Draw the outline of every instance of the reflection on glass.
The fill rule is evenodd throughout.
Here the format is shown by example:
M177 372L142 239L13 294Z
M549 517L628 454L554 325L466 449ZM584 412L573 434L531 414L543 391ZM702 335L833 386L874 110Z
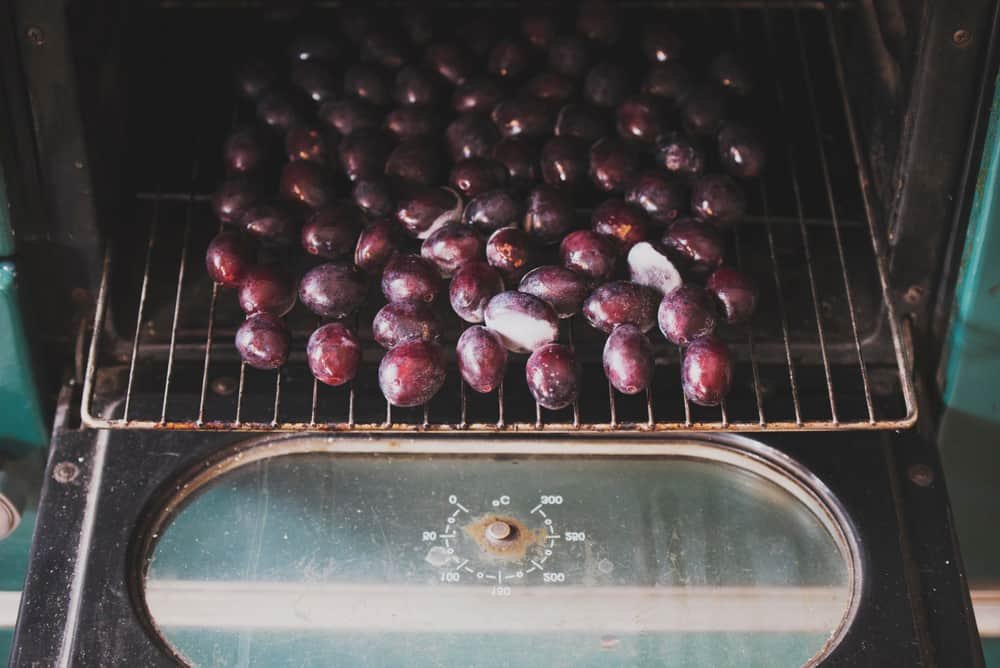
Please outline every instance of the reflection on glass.
M842 624L851 602L852 576L847 548L832 533L831 520L810 496L793 486L718 461L667 456L641 459L540 457L493 460L485 457L316 454L282 455L236 467L195 492L159 533L148 570L146 596L151 615L167 642L192 664L208 666L641 666L801 666L820 653Z

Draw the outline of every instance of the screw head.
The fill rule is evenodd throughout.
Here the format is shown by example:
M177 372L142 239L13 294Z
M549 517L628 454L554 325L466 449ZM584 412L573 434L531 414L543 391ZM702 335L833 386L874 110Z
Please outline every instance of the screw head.
M972 33L968 30L963 28L955 30L952 36L952 40L955 45L961 47L967 46L972 40Z
M909 467L908 472L908 477L912 483L920 487L928 487L933 483L935 476L933 469L924 464L914 464Z
M511 537L513 530L509 523L497 519L486 527L486 535L487 539L497 542L504 541Z
M52 475L57 482L65 484L74 481L79 475L80 471L78 466L71 462L65 461L54 464Z

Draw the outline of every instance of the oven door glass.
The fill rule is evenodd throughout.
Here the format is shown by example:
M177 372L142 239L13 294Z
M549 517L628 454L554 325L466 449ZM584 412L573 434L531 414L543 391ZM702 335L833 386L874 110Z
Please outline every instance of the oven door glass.
M149 620L169 651L193 665L214 666L692 666L794 666L817 661L835 644L851 620L860 579L856 541L836 503L791 463L765 451L693 442L636 447L643 456L621 456L622 445L588 445L578 454L472 454L445 440L436 452L428 440L364 446L368 453L344 451L343 440L296 438L246 449L182 485L184 492L161 508L146 539L145 598Z

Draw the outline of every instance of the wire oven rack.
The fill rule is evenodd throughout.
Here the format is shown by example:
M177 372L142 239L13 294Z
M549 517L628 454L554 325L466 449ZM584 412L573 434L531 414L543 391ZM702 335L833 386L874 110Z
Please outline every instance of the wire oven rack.
M200 233L212 225L206 196L192 185L188 192L139 192L135 212L145 227L136 251L122 242L106 253L83 375L81 421L94 428L266 431L438 432L651 433L675 431L766 431L906 428L917 420L907 337L896 315L886 277L885 252L859 136L852 113L838 39L838 8L821 4L720 3L715 6L737 31L757 26L774 76L757 84L770 96L783 139L771 145L769 169L752 194L755 215L733 233L734 258L761 284L761 311L752 324L729 336L738 360L735 390L721 406L707 409L688 403L679 387L679 350L659 344L655 380L644 396L626 397L604 383L599 360L600 342L585 324L564 321L563 340L575 345L585 363L586 386L573 408L549 412L531 401L524 385L523 360L515 360L497 392L479 396L462 384L452 359L446 389L421 409L397 409L385 402L375 382L376 345L367 346L362 372L348 388L329 388L312 380L301 353L313 321L293 328L293 349L300 350L280 372L258 372L240 363L231 346L239 311L228 306L234 299L203 275L200 259L208 238ZM114 274L128 275L128 265L136 264L136 282L112 280ZM81 332L79 356L82 365L86 332ZM163 295L163 309L154 309L157 291Z

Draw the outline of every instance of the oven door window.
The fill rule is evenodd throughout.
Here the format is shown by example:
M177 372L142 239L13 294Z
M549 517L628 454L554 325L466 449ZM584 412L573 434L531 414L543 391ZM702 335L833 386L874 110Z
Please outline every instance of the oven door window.
M835 644L851 619L859 580L857 552L843 517L823 496L773 465L730 448L694 444L643 457L487 456L436 454L350 454L308 451L308 439L295 439L301 451L275 456L240 455L162 514L149 537L144 593L150 619L168 651L193 665L214 666L580 666L803 665L819 659Z

